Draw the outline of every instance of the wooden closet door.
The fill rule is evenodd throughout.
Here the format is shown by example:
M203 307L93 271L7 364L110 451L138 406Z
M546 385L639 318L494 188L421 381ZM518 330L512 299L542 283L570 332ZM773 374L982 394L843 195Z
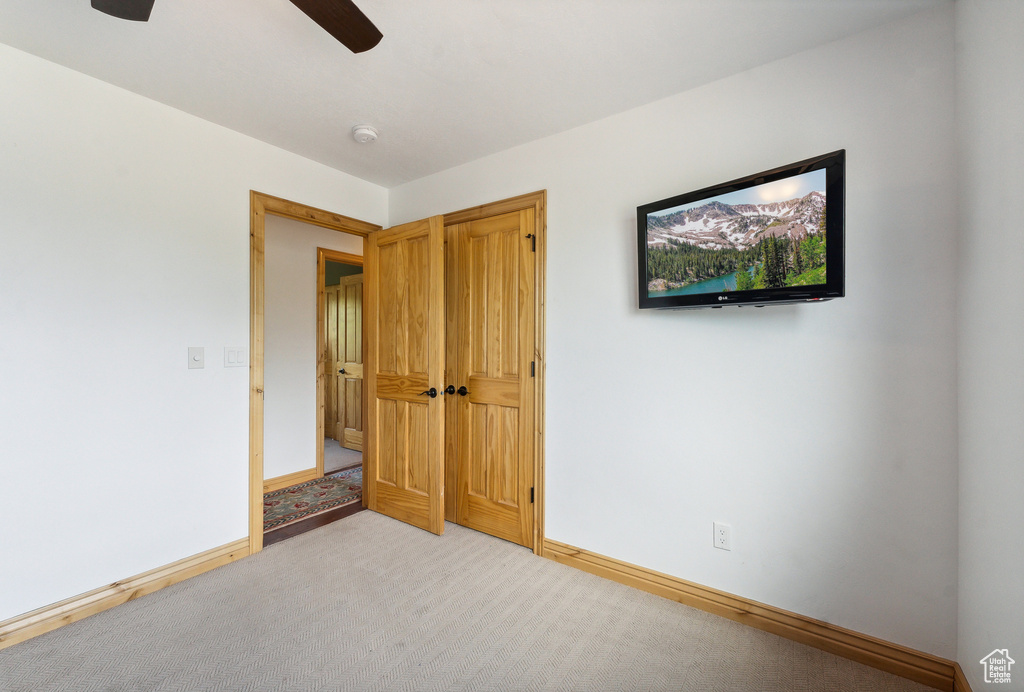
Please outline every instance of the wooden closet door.
M449 362L449 378L454 373L454 386L464 386L468 393L451 397L447 407L457 409L457 497L454 504L457 523L522 545L533 547L533 457L534 379L531 372L534 348L535 280L532 241L534 219L533 210L523 210L464 223L448 228L448 270L457 272L457 278L449 277L449 289L458 292L448 300L449 310L457 310L457 317L449 316L449 358L456 357L455 367Z
M365 384L367 392L364 445L365 468L364 489L366 507L440 535L443 531L444 397L440 394L444 386L444 230L442 217L435 217L371 233L367 238L364 271L366 353ZM436 396L428 396L433 387Z

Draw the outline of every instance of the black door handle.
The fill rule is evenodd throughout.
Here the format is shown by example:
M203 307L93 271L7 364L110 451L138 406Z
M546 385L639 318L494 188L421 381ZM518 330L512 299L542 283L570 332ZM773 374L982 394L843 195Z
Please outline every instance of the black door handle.
M345 374L345 370L346 369L342 368L338 370L339 374Z
M438 395L438 391L435 387L431 387L431 388L421 393L421 395L426 395L432 398L436 398Z
M449 385L445 388L444 393L448 395L452 395L456 393L456 389L455 389L454 385Z
M465 396L469 393L466 387L463 385L458 388L457 393L461 396Z

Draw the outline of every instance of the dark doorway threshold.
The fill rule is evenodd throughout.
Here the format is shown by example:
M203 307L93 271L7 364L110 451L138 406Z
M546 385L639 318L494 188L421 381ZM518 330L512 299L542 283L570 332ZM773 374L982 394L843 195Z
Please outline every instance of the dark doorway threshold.
M263 546L266 547L303 533L326 525L354 514L365 509L359 501L352 504L318 513L312 516L285 526L279 529L264 533Z

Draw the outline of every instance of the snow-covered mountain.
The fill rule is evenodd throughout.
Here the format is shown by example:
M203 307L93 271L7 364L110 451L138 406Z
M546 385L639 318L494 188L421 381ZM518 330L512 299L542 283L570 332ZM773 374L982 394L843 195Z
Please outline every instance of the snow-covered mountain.
M664 247L669 245L669 240L676 240L707 249L748 249L767 236L787 237L797 240L818 232L825 205L825 196L821 192L813 191L804 197L782 202L759 204L730 205L715 201L683 211L663 216L648 216L647 247Z

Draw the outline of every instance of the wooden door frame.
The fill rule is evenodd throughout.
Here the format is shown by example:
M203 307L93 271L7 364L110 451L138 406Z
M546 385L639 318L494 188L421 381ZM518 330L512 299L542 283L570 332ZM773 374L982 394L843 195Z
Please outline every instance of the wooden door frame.
M264 456L263 433L264 428L265 306L265 218L268 214L307 223L340 232L361 236L364 240L372 231L381 230L380 226L310 206L250 190L250 383L249 408L249 554L259 552L263 546L263 492ZM322 471L322 430L321 426L318 459ZM318 405L322 407L322 377L318 389Z
M543 555L545 486L544 465L545 321L546 233L546 189L511 198L450 213L444 215L444 226L464 223L517 211L532 210L534 215L534 232L536 244L535 273L535 329L534 360L536 364L534 414L534 520L533 553ZM446 494L456 492L456 487L445 487Z
M344 252L318 247L317 252L317 392L317 421L316 464L317 478L324 476L324 449L325 429L324 420L326 409L326 377L325 304L326 300L325 279L325 266L327 261L363 267L363 257Z

